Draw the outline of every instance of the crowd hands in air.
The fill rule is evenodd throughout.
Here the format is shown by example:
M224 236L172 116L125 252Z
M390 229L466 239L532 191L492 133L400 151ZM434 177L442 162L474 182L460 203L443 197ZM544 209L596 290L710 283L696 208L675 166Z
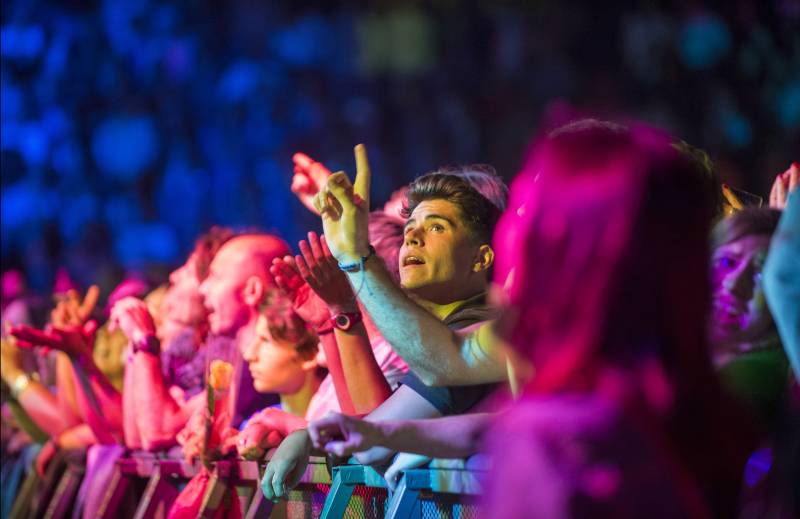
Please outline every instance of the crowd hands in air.
M90 287L82 300L74 290L59 299L45 330L22 324L6 325L2 346L2 376L32 435L48 439L34 466L42 473L56 450L110 445L212 461L226 456L268 461L260 486L267 499L281 500L299 482L311 454L355 459L381 471L392 489L403 471L439 458L463 458L486 451L495 467L485 487L483 502L498 517L601 515L641 501L675 516L726 516L755 502L766 510L792 510L781 475L797 422L797 378L800 373L800 168L796 162L776 177L765 208L743 207L731 190L722 187L700 151L651 129L584 119L556 130L540 141L509 189L490 167L479 165L436 170L403 187L383 209L371 209L369 165L365 145L355 146L355 177L329 170L303 153L296 153L291 190L308 209L321 216L322 235L311 231L295 253L279 237L215 228L200 238L184 264L170 274L169 285L147 294L112 293L105 323L98 328L98 287ZM31 351L56 363L54 387L39 381L24 359ZM766 450L774 463L755 485L742 479L752 454ZM100 342L123 344L119 349L97 356Z

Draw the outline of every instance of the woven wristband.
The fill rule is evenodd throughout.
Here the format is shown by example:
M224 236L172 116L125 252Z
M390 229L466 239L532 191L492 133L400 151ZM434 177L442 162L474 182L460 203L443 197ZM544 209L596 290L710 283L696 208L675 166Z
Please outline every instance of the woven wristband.
M351 273L359 272L364 270L365 262L375 254L375 250L373 246L369 244L368 250L368 254L364 256L357 262L349 263L345 264L341 263L338 263L339 268L343 271Z

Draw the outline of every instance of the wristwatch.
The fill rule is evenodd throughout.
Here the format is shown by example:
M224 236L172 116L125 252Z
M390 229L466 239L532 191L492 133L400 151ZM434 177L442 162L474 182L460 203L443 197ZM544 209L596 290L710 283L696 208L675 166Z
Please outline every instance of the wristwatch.
M131 345L134 353L142 352L149 353L155 355L160 355L160 343L158 339L153 335L148 335L147 337Z
M330 321L333 327L343 331L348 331L356 324L362 320L362 316L361 312L342 312L333 316Z

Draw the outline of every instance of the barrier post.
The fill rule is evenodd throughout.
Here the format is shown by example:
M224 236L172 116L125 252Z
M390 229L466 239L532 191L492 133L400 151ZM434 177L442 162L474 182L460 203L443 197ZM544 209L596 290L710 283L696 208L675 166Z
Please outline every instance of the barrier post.
M344 465L333 468L333 475L332 486L326 499L320 519L328 519L341 518L344 514L354 490L355 485L365 483L365 478L364 467L359 465Z
M431 488L430 475L429 469L412 469L404 472L395 492L392 494L386 516L387 519L419 519L421 516L421 509L419 501L420 490L427 490Z

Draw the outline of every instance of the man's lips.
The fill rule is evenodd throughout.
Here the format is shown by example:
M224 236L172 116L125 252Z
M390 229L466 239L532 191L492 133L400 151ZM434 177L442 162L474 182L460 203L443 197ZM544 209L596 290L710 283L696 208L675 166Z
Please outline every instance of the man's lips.
M412 266L424 265L425 263L424 259L417 255L407 255L403 260L402 265L403 267Z

